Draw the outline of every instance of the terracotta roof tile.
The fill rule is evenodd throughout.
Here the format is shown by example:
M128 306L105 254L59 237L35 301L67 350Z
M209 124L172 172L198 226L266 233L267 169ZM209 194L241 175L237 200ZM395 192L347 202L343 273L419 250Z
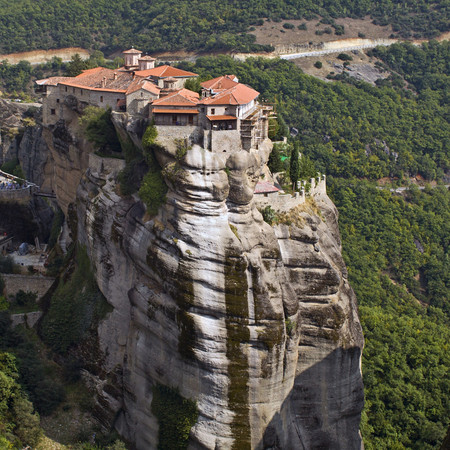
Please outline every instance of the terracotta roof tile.
M120 92L125 92L133 81L133 77L132 73L126 72L122 72L100 67L101 68L90 69L85 71L76 77L65 80L59 84L69 86L95 90L115 91Z
M231 120L237 120L237 117L229 115L216 115L212 116L210 115L205 116L211 121Z
M258 97L259 93L255 90L243 84L239 83L233 87L222 92L214 96L205 98L201 102L202 104L209 105L242 105L247 104Z
M159 108L154 108L152 109L152 113L162 113L179 114L177 113L184 114L198 114L198 110L196 109L185 109L175 108L163 108L157 107Z
M142 51L132 48L128 50L122 52L122 54L142 54Z
M157 59L155 58L154 58L148 55L144 56L140 58L139 57L139 61L154 61Z
M279 189L272 184L266 181L258 181L254 191L255 194L260 194L277 192L281 189Z
M234 87L239 82L235 81L233 81L237 78L233 75L227 75L219 77L201 83L201 86L206 89L211 89L215 91L227 89Z
M142 89L152 93L158 96L161 90L158 86L157 86L149 81L139 77L135 77L135 78L131 83L128 88L126 92L128 94L130 94L138 90Z
M182 89L173 93L153 101L151 105L166 106L191 106L197 105L199 101L199 97L198 93L191 91L187 89Z
M186 71L167 65L162 65L164 66L159 66L154 68L141 71L137 71L135 72L137 76L147 77L151 76L159 78L172 77L191 77L198 76L198 74Z
M57 86L57 84L64 81L74 79L71 77L52 77L48 78L39 80L36 80L35 83L39 85L44 85Z

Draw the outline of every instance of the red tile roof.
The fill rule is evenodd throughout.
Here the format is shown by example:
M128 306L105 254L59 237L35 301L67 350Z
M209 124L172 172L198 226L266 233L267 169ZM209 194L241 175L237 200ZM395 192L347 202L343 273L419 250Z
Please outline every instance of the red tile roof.
M161 98L157 99L153 101L151 106L155 105L162 106L193 106L198 104L199 98L199 94L195 92L191 91L187 89L181 89Z
M155 58L154 58L148 55L144 56L140 58L139 57L139 61L154 61L157 59Z
M179 114L177 113L184 114L198 114L198 110L196 109L178 109L171 108L173 109L167 108L153 108L151 113L162 113Z
M132 48L128 50L121 52L124 54L142 54L142 51Z
M138 90L142 89L152 93L158 96L161 90L159 87L152 83L144 79L139 77L135 77L135 78L131 83L128 88L126 92L128 94L130 94L137 91Z
M212 116L210 115L205 116L211 121L231 120L237 120L237 117L228 115L216 115Z
M152 76L157 78L176 77L191 77L198 76L198 74L186 71L167 65L162 65L164 66L159 66L154 68L140 71L135 71L135 75L143 77L148 77Z
M200 103L207 105L242 105L247 104L259 96L259 92L243 84L239 83L233 87L211 97L204 98Z
M38 80L35 81L36 84L41 85L57 86L60 82L73 79L72 77L51 77L49 78Z
M201 83L201 86L206 89L211 89L217 91L228 89L234 87L238 82L234 80L237 79L234 75L227 75L219 77Z
M257 185L256 185L254 193L256 194L260 194L277 192L281 189L279 189L272 184L266 181L258 181Z
M105 68L99 67L98 68L90 69L84 71L79 75L73 78L69 78L59 83L63 85L91 90L98 90L112 92L116 91L121 93L126 92L133 80L133 73L117 71Z

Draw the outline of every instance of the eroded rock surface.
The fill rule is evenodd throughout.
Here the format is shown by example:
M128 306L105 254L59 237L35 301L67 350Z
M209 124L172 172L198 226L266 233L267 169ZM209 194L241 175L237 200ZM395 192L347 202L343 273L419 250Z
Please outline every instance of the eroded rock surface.
M356 309L356 299L346 279L346 269L341 256L336 209L327 196L318 197L293 211L294 220L272 226L264 222L253 201L253 190L272 148L268 139L256 150L215 154L194 145L181 160L168 150L158 154L169 188L165 205L151 219L137 196L124 198L117 193L117 174L120 168L106 163L91 167L82 178L77 192L78 238L89 249L100 289L114 309L99 327L100 348L104 356L101 374L92 377L98 393L98 413L105 426L115 422L116 428L139 449L157 448L158 423L151 411L152 387L157 383L178 388L182 396L197 400L199 419L191 431L190 449L361 449L359 423L363 400L360 360L363 340ZM75 143L52 147L62 162L76 147ZM73 187L61 191L66 205ZM59 178L65 178L63 164L58 162ZM131 136L138 143L139 131L134 130ZM122 132L133 125L123 121Z

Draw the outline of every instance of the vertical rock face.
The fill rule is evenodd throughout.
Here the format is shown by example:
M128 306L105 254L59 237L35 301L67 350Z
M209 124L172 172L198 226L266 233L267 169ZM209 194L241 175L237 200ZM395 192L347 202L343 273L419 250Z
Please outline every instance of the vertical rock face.
M115 310L99 325L99 342L103 353L102 376L92 376L98 392L99 416L106 426L115 423L116 428L139 449L156 449L158 441L158 423L151 410L152 388L157 383L178 388L181 395L197 402L200 417L191 430L189 449L320 449L358 449L362 446L358 428L363 401L360 359L363 340L353 292L347 282L345 266L341 256L336 209L327 196L323 196L292 211L277 225L271 226L264 222L253 202L254 187L271 151L271 143L267 140L256 150L216 155L196 145L181 159L169 150L161 150L157 156L169 187L166 201L156 217L150 218L138 198L122 198L117 193L116 179L119 167L106 163L91 165L82 179L77 191L78 238L89 250L100 288Z

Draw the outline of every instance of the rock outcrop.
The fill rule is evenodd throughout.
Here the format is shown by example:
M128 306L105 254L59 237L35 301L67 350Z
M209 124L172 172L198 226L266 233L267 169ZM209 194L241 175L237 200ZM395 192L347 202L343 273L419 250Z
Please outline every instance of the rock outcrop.
M155 217L150 217L137 195L125 198L118 194L117 175L122 167L121 162L91 156L88 164L70 134L50 130L56 177L61 180L72 179L66 171L70 161L76 161L77 176L90 166L81 179L75 200L73 184L56 190L66 211L70 202L76 202L78 240L88 248L100 289L114 309L99 326L99 345L102 356L101 369L91 376L92 385L97 388L97 415L106 427L112 424L139 449L155 449L158 442L158 422L151 410L153 387L158 384L177 388L182 396L196 401L199 412L198 420L191 430L189 449L360 449L359 421L363 402L363 390L360 363L363 339L357 313L355 296L347 281L347 273L341 254L336 208L325 194L300 206L281 218L278 225L267 224L253 202L254 187L271 151L271 143L267 140L256 150L220 154L207 151L195 144L182 158L169 149L159 151L157 156L169 187L166 201ZM137 143L143 131L124 119L115 123Z

